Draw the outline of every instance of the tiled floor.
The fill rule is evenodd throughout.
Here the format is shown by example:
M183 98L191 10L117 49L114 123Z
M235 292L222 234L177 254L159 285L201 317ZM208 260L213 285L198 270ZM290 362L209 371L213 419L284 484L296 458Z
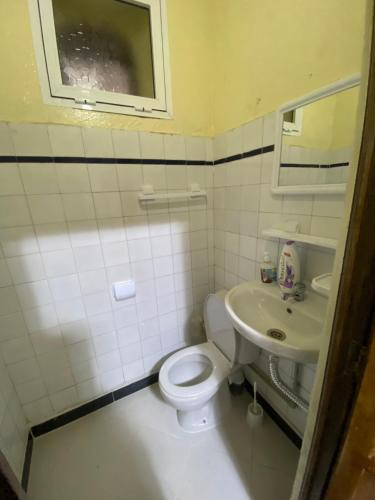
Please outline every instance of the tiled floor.
M37 439L34 445L28 494L30 500L250 500L288 500L298 459L298 450L267 416L264 425L255 431L250 431L245 422L245 416L249 395L233 397L233 409L222 425L214 429L194 435L184 433L179 427L174 410L162 401L156 384L75 422Z

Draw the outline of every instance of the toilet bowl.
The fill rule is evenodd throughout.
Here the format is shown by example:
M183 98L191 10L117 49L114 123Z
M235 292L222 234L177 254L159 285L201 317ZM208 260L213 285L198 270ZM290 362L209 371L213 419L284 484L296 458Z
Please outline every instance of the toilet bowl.
M215 426L225 415L230 408L230 397L228 387L225 382L231 370L231 365L224 355L216 348L212 342L208 342L183 349L169 357L162 366L159 375L159 386L164 399L177 410L177 417L180 424L187 431L194 432Z
M204 306L204 320L207 337L207 342L185 348L171 355L162 365L159 375L159 385L162 396L169 404L177 410L177 419L182 428L189 432L198 432L216 426L230 410L231 400L227 379L235 363L248 363L254 361L258 354L259 350L240 336L232 327L224 307L225 289L220 292L207 296Z

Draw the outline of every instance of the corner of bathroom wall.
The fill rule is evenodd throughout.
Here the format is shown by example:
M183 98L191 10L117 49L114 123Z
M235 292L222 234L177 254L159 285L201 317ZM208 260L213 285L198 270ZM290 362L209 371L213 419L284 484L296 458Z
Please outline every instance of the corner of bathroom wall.
M10 379L3 361L0 358L0 447L17 478L21 480L23 469L26 446L27 446L29 429L13 384Z
M214 187L213 191L214 215L214 243L215 289L230 288L244 281L260 279L259 268L266 250L269 254L276 265L284 242L266 237L262 234L263 230L275 227L284 221L293 220L299 222L302 232L319 236L338 237L341 229L341 220L344 204L344 195L279 195L271 193L271 178L274 152L263 152L262 148L274 145L275 131L275 113L270 113L237 128L214 137ZM314 276L332 271L335 255L333 251L305 245L297 244L301 259L302 279L309 284ZM264 396L298 433L303 434L305 416L300 410L290 408L277 395L270 386L259 380L260 391ZM315 366L302 366L299 380L301 395L308 399L311 389L315 371ZM290 381L292 361L285 361L283 376ZM263 353L258 364L268 371Z

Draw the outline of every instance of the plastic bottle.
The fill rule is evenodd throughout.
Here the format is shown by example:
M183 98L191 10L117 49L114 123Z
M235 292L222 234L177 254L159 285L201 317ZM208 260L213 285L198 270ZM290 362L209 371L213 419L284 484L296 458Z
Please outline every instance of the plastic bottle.
M276 271L276 267L274 263L272 261L268 252L265 252L264 255L263 262L262 262L260 267L261 281L264 283L271 283L277 279Z
M282 291L286 293L290 293L295 290L295 286L300 280L300 262L297 250L296 250L294 241L288 241L283 247L280 258L279 265L278 273L279 281L279 285Z

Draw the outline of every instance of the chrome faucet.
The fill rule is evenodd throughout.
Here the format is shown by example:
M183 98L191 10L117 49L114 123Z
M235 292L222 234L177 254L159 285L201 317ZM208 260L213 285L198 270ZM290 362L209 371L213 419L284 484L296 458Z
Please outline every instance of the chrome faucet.
M292 299L295 301L300 302L304 300L305 296L305 291L306 287L304 283L300 282L299 282L295 284L295 288L294 292L289 293L287 292L282 292L281 295L281 299L284 301L288 301L286 300Z

